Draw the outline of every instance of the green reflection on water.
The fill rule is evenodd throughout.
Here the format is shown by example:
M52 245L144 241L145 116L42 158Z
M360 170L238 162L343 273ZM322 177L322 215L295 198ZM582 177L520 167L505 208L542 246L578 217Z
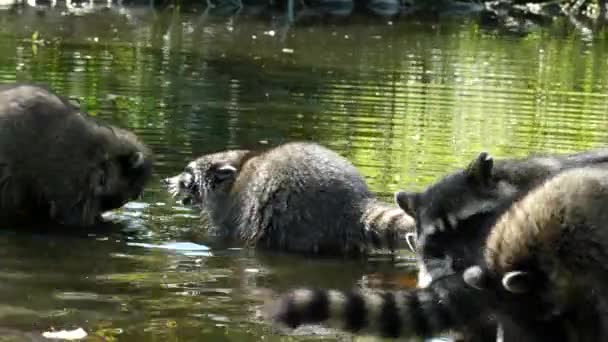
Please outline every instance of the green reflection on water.
M607 84L608 51L604 33L590 40L560 22L520 38L497 35L483 30L475 20L452 20L433 24L403 21L392 25L381 22L291 27L282 41L280 27L269 21L210 18L168 10L153 12L145 8L131 8L124 13L114 10L67 17L54 10L40 16L30 9L20 14L0 11L0 81L33 80L48 83L59 92L77 98L91 114L136 131L158 154L157 174L143 200L114 213L119 229L76 236L1 232L0 315L6 335L32 339L50 328L84 327L92 341L216 341L307 340L315 337L286 337L273 333L261 322L257 310L263 299L255 290L311 285L347 288L356 283L365 286L412 287L412 267L393 268L381 261L365 263L337 260L309 260L295 256L267 255L212 245L212 256L190 255L177 251L129 246L129 242L160 244L171 241L207 242L195 213L172 202L159 187L158 178L178 172L192 156L226 148L255 146L261 141L275 142L306 138L321 142L350 158L367 178L373 190L388 199L396 189L419 189L446 173L464 165L483 148L500 157L539 151L569 152L603 144L608 113ZM322 335L331 340L346 337Z

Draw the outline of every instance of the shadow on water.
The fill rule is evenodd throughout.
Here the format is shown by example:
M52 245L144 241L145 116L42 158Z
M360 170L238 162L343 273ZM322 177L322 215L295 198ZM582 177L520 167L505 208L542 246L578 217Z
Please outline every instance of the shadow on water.
M472 19L450 19L429 23L413 20L391 23L380 21L295 26L285 30L280 21L208 17L195 13L135 7L66 15L59 9L39 13L25 6L21 11L0 11L0 82L31 80L46 83L63 94L79 99L83 108L100 118L135 131L157 152L156 174L143 198L107 215L115 224L108 230L54 234L5 228L0 234L0 334L20 340L35 340L44 330L84 327L91 341L226 341L291 340L270 330L259 318L260 290L278 290L305 285L344 288L359 286L398 288L414 287L412 263L404 262L396 268L381 258L359 261L313 259L290 255L256 252L209 241L197 212L172 202L159 185L160 178L179 172L193 156L223 149L301 139L319 141L349 158L365 176L374 191L390 202L392 192L402 188L420 189L445 173L464 165L482 148L498 157L527 154L531 151L571 152L604 144L608 109L608 51L605 31L589 37L563 21L532 31L524 37L498 34ZM295 340L325 339L345 340L321 329L311 329Z

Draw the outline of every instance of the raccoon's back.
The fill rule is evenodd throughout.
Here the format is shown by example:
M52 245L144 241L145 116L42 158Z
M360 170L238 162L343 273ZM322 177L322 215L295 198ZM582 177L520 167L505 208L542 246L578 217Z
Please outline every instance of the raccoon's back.
M243 239L257 245L262 244L267 248L319 254L342 254L348 251L359 252L366 248L365 238L361 221L363 201L372 196L364 180L349 162L332 151L312 143L289 143L268 151L247 163L239 176L240 184L236 184L239 194L239 212L238 234Z
M365 181L356 168L346 159L337 153L316 143L306 142L292 142L274 148L259 157L257 161L256 168L258 181L263 182L267 188L273 189L279 186L289 186L295 191L338 191L347 189L351 193L366 197L370 196L370 191Z
M528 260L538 257L537 261L552 260L570 269L573 274L578 272L581 268L601 270L605 273L604 266L608 260L608 184L608 169L596 167L585 167L564 171L535 189L515 204L503 215L499 218L486 243L486 261L493 271L501 273L523 265Z
M9 157L26 160L35 160L46 157L50 147L56 147L62 151L67 146L59 146L65 140L65 136L69 134L82 135L82 126L76 108L45 88L27 84L13 84L0 87L0 153L5 159ZM25 148L27 153L22 153Z

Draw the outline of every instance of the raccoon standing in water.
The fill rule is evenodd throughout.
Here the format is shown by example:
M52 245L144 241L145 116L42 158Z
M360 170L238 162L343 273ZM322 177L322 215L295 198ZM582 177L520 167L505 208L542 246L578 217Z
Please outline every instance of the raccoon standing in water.
M420 286L424 287L434 279L446 275L460 272L480 260L482 247L488 234L501 213L508 209L512 203L549 178L565 170L579 167L608 164L608 148L594 150L565 155L539 155L516 159L495 160L485 152L481 153L465 168L449 174L419 193L399 191L395 197L399 206L415 219L417 236L416 245L420 271L419 280Z
M510 301L534 299L538 308L544 308L545 312L535 313L542 319L570 313L589 311L595 302L606 305L608 277L608 168L587 167L565 171L552 178L515 203L501 216L486 240L482 265L471 267L464 272L464 280L473 287L481 289L504 290L512 296L506 296ZM588 330L589 323L582 327ZM582 330L577 325L572 329Z
M384 336L416 336L429 337L448 329L464 333L468 341L496 341L498 332L501 341L568 341L566 327L570 326L587 327L576 331L579 339L587 341L597 331L603 306L590 300L585 312L579 311L540 320L542 307L534 305L535 301L529 295L513 303L506 301L500 291L471 292L462 278L466 268L477 264L482 257L485 239L501 213L509 208L512 203L546 179L564 170L586 165L602 165L608 161L608 150L604 149L563 156L549 156L500 161L496 166L487 154L481 153L467 168L446 177L420 194L396 193L397 202L409 212L417 213L418 256L424 277L421 289L385 294L362 294L355 292L348 293L328 290L301 289L283 294L276 302L271 315L275 320L293 327L303 324L320 323L357 333L363 332ZM400 328L387 328L388 322L399 322Z
M467 167L449 174L419 193L399 191L395 196L398 205L414 218L416 223L416 247L419 270L418 287L427 287L436 279L455 274L462 274L467 267L477 264L483 257L483 248L486 238L500 215L510 207L512 203L549 178L565 170L579 167L599 165L608 165L608 147L594 150L562 155L533 155L522 158L495 160L485 152L480 153ZM519 330L511 321L509 313L502 317L504 326L498 328L506 341L510 338L506 335L519 335L508 330ZM491 329L492 322L489 321L487 329ZM536 328L533 324L528 329ZM475 335L474 330L468 334Z
M597 167L586 167L563 171L531 191L502 214L490 232L483 249L484 261L481 266L468 267L461 276L457 273L435 279L425 288L408 291L364 293L356 291L345 292L332 290L297 289L282 295L268 310L271 319L293 328L305 324L322 323L328 326L356 333L365 333L388 337L428 337L450 329L475 331L484 325L478 318L495 317L500 326L504 327L508 337L501 336L499 341L598 341L607 338L608 315L605 290L608 279L608 170ZM475 340L497 340L496 336L482 337ZM473 288L486 290L473 293Z
M192 203L200 205L208 215L212 225L220 235L237 238L252 246L268 249L322 255L350 255L368 252L372 248L386 248L394 250L402 235L413 232L414 221L395 205L384 204L373 196L363 178L349 161L325 147L309 142L291 142L260 151L240 150L231 150L205 155L189 163L184 172L176 176L164 179L168 191L175 197L184 197Z
M98 123L63 98L40 86L23 84L0 85L0 218L3 223L21 224L36 223L55 223L78 226L87 226L99 222L101 213L117 208L141 194L152 170L151 152L130 132L108 125Z

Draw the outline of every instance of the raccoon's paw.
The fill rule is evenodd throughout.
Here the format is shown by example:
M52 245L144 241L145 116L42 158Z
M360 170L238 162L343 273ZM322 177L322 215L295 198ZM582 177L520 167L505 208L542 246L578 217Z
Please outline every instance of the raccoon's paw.
M523 271L512 271L505 274L502 279L502 286L508 291L517 294L527 293L531 291L533 286L535 282L531 273Z
M489 275L487 271L480 266L476 265L468 268L463 272L463 278L466 284L478 290L483 290L487 289L491 287L491 280Z

